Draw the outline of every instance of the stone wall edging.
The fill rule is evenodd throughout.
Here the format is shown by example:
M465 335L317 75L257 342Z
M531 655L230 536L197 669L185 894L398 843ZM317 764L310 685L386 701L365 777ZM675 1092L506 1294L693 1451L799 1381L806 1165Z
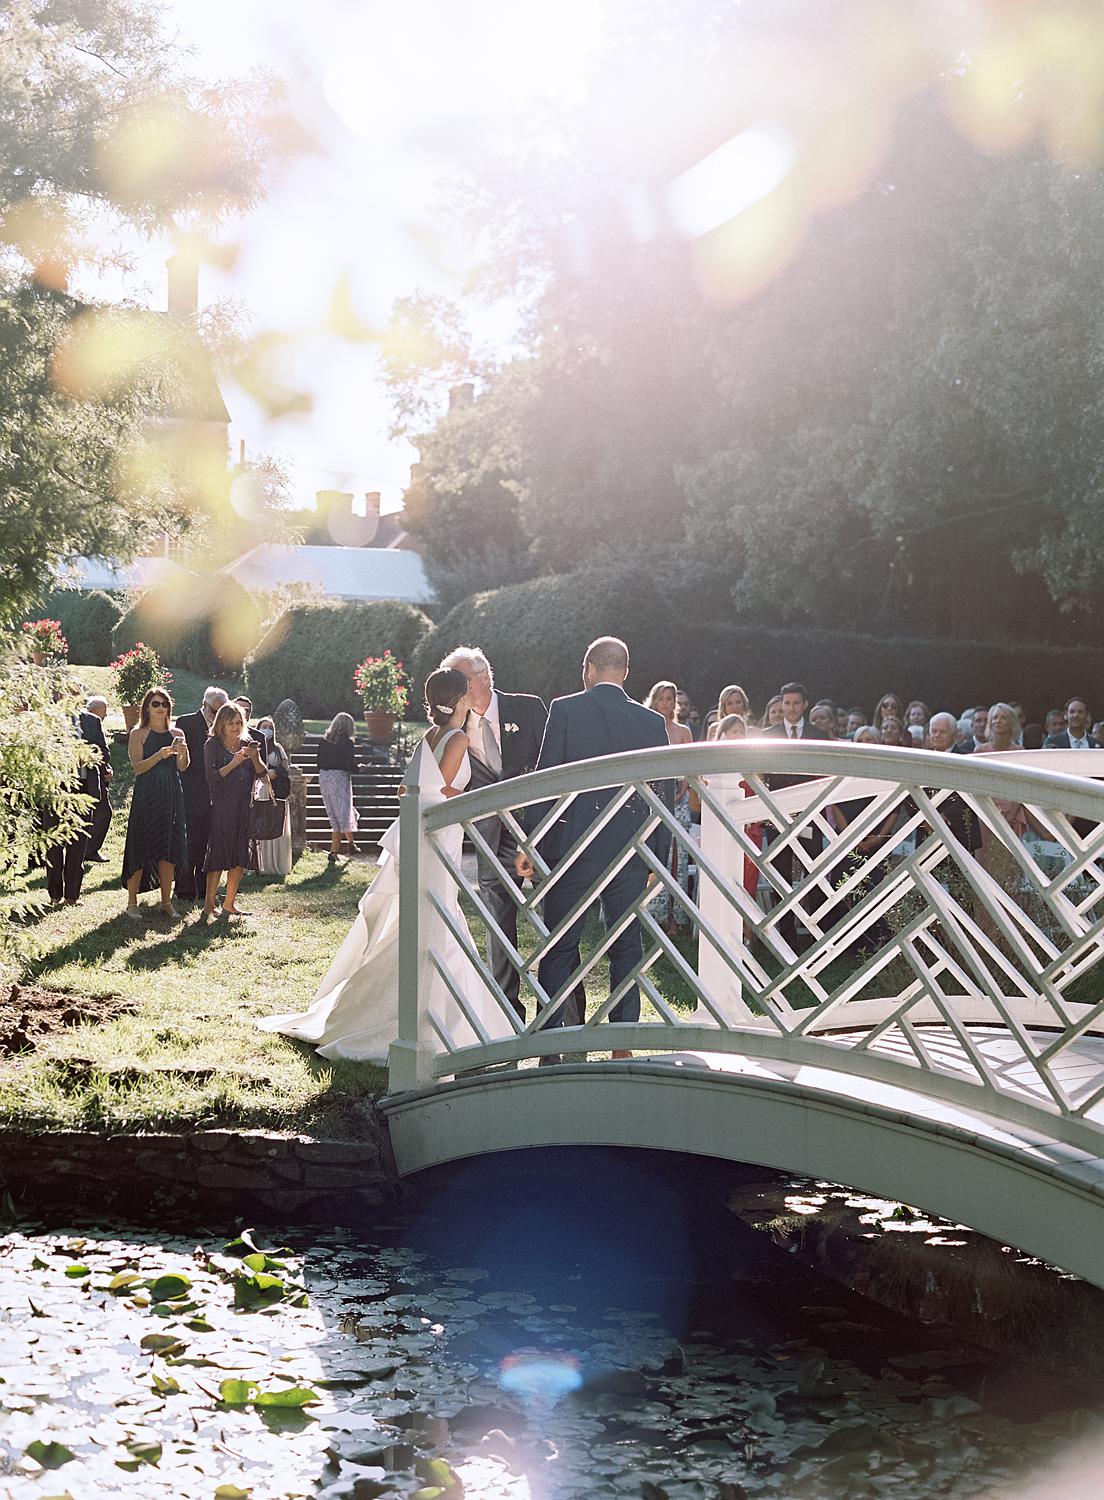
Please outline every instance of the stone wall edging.
M105 1205L118 1210L186 1203L197 1208L270 1213L306 1221L364 1223L396 1200L398 1180L385 1121L373 1112L363 1123L364 1135L358 1139L319 1139L303 1135L227 1127L197 1131L124 1134L89 1131L54 1131L0 1130L0 1182L15 1197L43 1203L67 1202L82 1207Z

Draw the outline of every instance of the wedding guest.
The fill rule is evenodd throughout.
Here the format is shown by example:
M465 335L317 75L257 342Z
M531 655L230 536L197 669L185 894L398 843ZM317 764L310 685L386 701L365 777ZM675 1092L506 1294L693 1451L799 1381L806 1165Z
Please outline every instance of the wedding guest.
M45 853L46 885L51 904L55 906L81 904L84 863L92 816L90 811L75 827L63 842L52 842ZM104 742L100 720L87 712L80 712L71 719L72 734L97 749ZM83 764L71 789L88 797L98 797L100 786L100 762ZM59 821L57 814L51 811L42 815L43 828L57 828Z
M853 742L857 744L882 744L882 736L879 730L871 724L858 726L853 736Z
M143 696L138 723L128 736L128 754L135 776L124 849L122 879L127 889L126 917L133 921L142 920L138 904L139 892L160 887L159 913L175 921L179 916L171 901L171 893L176 868L184 863L187 853L186 815L181 775L189 766L189 750L182 730L168 727L173 701L164 688L152 688Z
M1063 708L1052 708L1047 711L1045 718L1045 733L1047 737L1061 733L1066 727L1066 716ZM1094 738L1099 738L1096 732L1098 726L1094 726L1093 733Z
M258 742L247 736L244 717L237 703L227 702L217 712L203 753L212 809L207 853L205 861L206 893L202 922L209 922L215 913L215 903L224 871L226 875L226 889L222 913L241 917L248 914L235 904L244 869L257 869L256 846L251 834L251 808L255 781L269 780L269 773L261 761Z
M766 730L775 728L782 723L784 718L781 695L775 695L766 702L762 723L762 728Z
M1073 696L1065 705L1066 729L1048 737L1045 742L1045 748L1084 749L1101 747L1089 730L1089 726L1091 717L1085 699Z
M983 822L981 828L981 846L978 859L1001 888L1007 891L1015 889L1020 873L1016 858L999 837ZM974 750L976 754L999 753L1015 749L1015 735L1018 723L1014 710L1008 703L999 702L992 705L989 711L985 741ZM992 797L993 805L1008 824L1017 839L1022 840L1030 825L1045 838L1047 832L1036 824L1024 803L1011 799ZM996 924L986 912L978 910L978 922L992 939L1000 936Z
M101 852L103 843L110 828L112 813L109 796L109 789L113 774L103 726L108 710L107 700L101 696L88 697L82 719L89 717L97 721L98 731L94 726L82 727L82 735L100 751L100 757L96 808L93 812L84 857L84 863L108 863L107 858Z
M1045 732L1043 726L1037 723L1028 723L1023 726L1021 741L1022 748L1026 750L1038 750L1044 747Z
M882 718L879 726L883 745L892 746L912 746L912 739L906 732L905 727L900 718L895 716L886 714Z
M244 695L238 695L232 701L236 703L241 710L243 718L245 739L253 738L259 740L259 733L251 729L250 722L252 715L252 700ZM259 724L256 729L259 731Z
M176 718L176 727L184 734L190 762L181 777L187 825L187 848L185 860L176 872L175 892L178 902L190 903L204 900L206 886L205 863L211 816L211 800L205 770L204 749L217 713L229 700L225 690L210 684L204 692L200 708Z
M276 741L274 721L269 717L262 717L257 723L261 744L261 758L270 775L268 793L277 804L283 803L283 830L277 838L257 841L257 867L260 874L288 876L292 867L292 855L290 813L290 760L284 748Z
M887 716L894 717L903 722L903 704L900 696L892 692L883 695L879 700L876 706L872 722L873 726L881 730L883 718Z
M716 709L710 711L706 721L705 736L708 741L716 738L718 721L732 714L737 714L747 721L749 714L749 699L744 689L737 684L729 684L720 691Z
M352 779L358 768L357 756L354 738L355 729L352 717L347 713L338 713L332 720L317 748L318 782L331 826L331 848L328 858L329 864L335 864L346 841L351 855L356 854L355 833L359 822L354 801Z
M660 714L664 719L669 745L683 745L693 742L688 728L676 721L677 687L673 682L660 681L651 688L644 701L644 706ZM685 907L676 911L671 894L664 889L654 899L652 903L657 919L670 937L688 929L688 921L684 920ZM680 778L675 787L674 817L689 832L691 821L689 782ZM681 889L688 890L689 870L687 847L683 840L674 839L672 870Z
M837 715L834 706L825 702L820 702L810 710L809 717L811 724L821 732L821 737L827 740L836 740L838 727Z
M864 709L854 707L848 712L846 720L846 738L853 740L858 730L868 724L868 718Z
M921 730L921 741L926 732L931 715L930 710L926 704L920 700L913 700L908 706L905 716L906 727L911 728L918 725Z
M693 704L688 693L680 689L677 694L676 701L676 720L688 728L694 741L702 737L702 725L696 708Z
M972 736L973 750L977 751L987 742L988 734L989 707L980 704L972 710Z

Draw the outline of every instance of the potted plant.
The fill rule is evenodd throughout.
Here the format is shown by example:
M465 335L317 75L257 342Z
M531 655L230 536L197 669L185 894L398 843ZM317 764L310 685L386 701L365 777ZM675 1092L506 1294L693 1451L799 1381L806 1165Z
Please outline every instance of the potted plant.
M56 620L40 619L35 621L24 621L22 629L30 636L33 662L37 665L56 665L67 661L68 643L61 631L60 622Z
M403 664L387 649L382 656L368 657L354 669L354 684L362 702L369 741L378 742L389 742L396 721L404 712L407 702L407 686Z
M116 693L122 704L125 726L128 731L138 723L141 698L153 687L169 685L173 675L162 667L156 650L139 641L133 649L120 655L111 665L114 676Z

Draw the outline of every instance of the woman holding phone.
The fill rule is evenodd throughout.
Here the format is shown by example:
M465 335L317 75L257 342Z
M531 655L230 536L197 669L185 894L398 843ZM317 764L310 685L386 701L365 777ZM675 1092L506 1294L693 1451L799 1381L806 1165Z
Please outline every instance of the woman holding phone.
M207 853L204 867L206 874L206 900L200 921L205 924L214 916L216 899L223 872L226 876L226 891L222 911L228 915L243 916L247 914L235 903L244 868L257 869L256 843L251 836L250 820L254 781L268 778L269 772L260 759L260 744L249 736L241 709L232 701L218 709L204 748L205 771L212 807Z
M128 749L135 780L127 827L122 876L128 895L126 918L140 922L138 891L160 888L160 914L173 920L180 919L170 897L176 866L186 863L186 821L180 773L188 768L189 754L183 732L168 725L174 703L164 688L150 688L141 702L139 722L129 734Z

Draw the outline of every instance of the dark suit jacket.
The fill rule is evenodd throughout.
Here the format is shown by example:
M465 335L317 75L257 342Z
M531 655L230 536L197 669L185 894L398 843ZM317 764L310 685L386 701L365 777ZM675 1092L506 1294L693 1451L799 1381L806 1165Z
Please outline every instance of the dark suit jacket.
M192 713L177 716L174 726L183 732L189 753L189 767L181 775L186 812L206 813L210 806L210 796L207 784L204 763L204 748L209 732L207 722L201 710L197 710Z
M961 754L959 755L973 754L975 749L972 737L969 741L962 743L956 742L952 748L950 753Z
M824 736L810 721L806 715L803 724L800 739L824 740ZM763 737L775 737L789 739L788 726L784 723L779 723L762 731Z
M90 795L101 796L106 785L101 773L103 768L109 765L109 754L102 722L98 716L85 711L80 711L77 716L77 723L81 739L93 746L99 751L100 759L97 764L86 768L83 776L81 789Z
M1045 738L1043 748L1062 748L1071 749L1069 730L1065 730ZM1100 744L1089 734L1088 743L1090 748L1101 748Z
M601 682L588 690L552 701L536 768L544 769L604 755L639 749L665 747L669 744L664 717L631 700L620 685ZM550 862L565 853L595 819L614 794L613 788L579 794L547 835L541 851ZM585 857L588 863L603 864L615 857L648 815L648 808L638 797L621 809L588 848ZM670 848L670 832L662 827L656 830L650 842L659 859L665 860ZM665 780L654 787L669 807L673 806L674 783ZM543 809L529 809L529 828L538 821Z
M481 747L478 734L469 733L470 785L472 789L526 774L536 768L547 718L547 709L542 699L537 695L497 692L499 716L499 738L502 760L501 777L495 776L480 757Z

